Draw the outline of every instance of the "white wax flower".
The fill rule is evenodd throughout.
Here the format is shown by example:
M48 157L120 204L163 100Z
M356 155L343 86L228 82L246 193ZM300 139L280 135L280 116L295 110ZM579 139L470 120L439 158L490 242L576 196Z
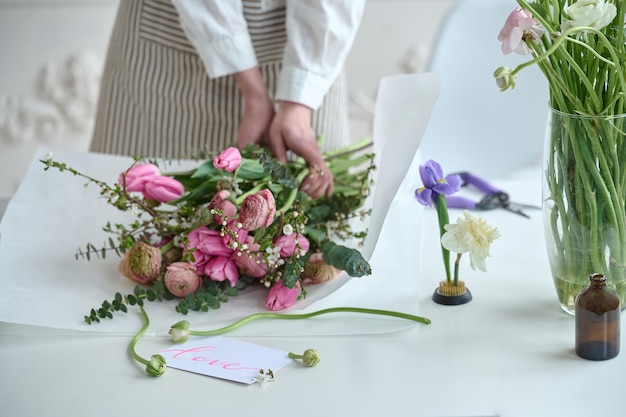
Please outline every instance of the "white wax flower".
M456 224L448 224L444 226L446 231L441 239L442 245L451 252L462 253L470 252L470 265L474 270L478 269L486 273L486 257L490 255L489 251L492 242L500 236L498 230L494 227L490 225L481 217L474 217L469 211L465 210L464 217L459 218Z

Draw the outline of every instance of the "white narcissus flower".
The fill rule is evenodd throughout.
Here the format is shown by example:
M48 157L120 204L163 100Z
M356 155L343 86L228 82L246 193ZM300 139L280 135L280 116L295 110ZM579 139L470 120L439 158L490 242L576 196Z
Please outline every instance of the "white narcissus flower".
M469 211L464 210L464 218L460 217L455 224L448 224L444 226L446 231L441 239L442 246L452 252L459 253L470 252L470 265L474 270L478 269L486 273L486 257L490 255L489 251L492 242L500 236L498 230L494 227L490 225L481 217L474 217Z
M568 19L565 19L561 25L562 31L575 27L592 27L599 30L610 24L617 15L617 10L615 4L606 2L606 0L579 0L563 9Z

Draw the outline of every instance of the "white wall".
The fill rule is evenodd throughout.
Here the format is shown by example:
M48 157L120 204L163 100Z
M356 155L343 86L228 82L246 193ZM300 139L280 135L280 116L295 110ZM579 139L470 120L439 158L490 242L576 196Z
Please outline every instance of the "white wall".
M17 188L38 146L47 145L75 150L87 150L98 92L99 78L118 0L0 0L0 114L0 199L10 197ZM442 19L457 0L369 0L361 28L346 66L350 86L352 133L358 137L371 135L371 121L375 95L379 80L384 76L404 72L418 72L426 67L430 49Z

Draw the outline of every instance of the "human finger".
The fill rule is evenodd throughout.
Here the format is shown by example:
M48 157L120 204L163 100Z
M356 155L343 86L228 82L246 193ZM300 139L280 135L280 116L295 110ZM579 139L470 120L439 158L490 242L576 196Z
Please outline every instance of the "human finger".
M282 136L278 133L274 133L270 132L268 139L268 145L271 152L274 156L279 162L287 162L286 147Z

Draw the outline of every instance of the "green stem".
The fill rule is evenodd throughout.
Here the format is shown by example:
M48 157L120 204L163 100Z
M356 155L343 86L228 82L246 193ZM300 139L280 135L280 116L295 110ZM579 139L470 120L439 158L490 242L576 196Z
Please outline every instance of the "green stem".
M352 153L371 147L373 144L372 139L364 138L359 141L353 144L343 148L333 151L325 152L323 156L326 161L328 161L340 157L352 154Z
M260 181L259 184L237 197L236 202L237 207L239 207L245 198L248 196L256 193L265 187L265 181Z
M454 277L454 286L458 286L459 278L459 274L460 262L462 255L462 253L457 253L456 262L455 260Z
M147 330L149 328L150 322L149 318L143 306L140 306L140 310L142 314L144 321L144 325L132 340L129 345L129 349L128 350L131 357L138 362L144 365L148 365L148 360L142 357L136 352L135 347L139 340Z
M436 209L438 216L439 227L440 235L440 239L444 236L445 231L445 227L449 222L449 215L446 200L444 194L438 194L436 202ZM442 255L446 276L447 283L451 281L450 262L450 253L448 249L441 245Z
M280 215L280 213L284 213L291 208L294 202L296 197L299 190L299 186L307 175L309 174L309 169L303 169L296 178L296 187L292 189L288 197L282 207L277 211L277 215Z
M260 319L275 319L292 320L305 319L325 314L342 312L349 313L357 313L381 315L399 318L421 323L426 324L431 324L430 319L410 314L387 310L350 307L335 307L321 310L309 313L299 314L288 314L269 312L256 313L245 317L231 324L216 330L204 331L200 331L190 330L188 334L196 336L213 336L223 334L236 329L241 326L249 322Z

